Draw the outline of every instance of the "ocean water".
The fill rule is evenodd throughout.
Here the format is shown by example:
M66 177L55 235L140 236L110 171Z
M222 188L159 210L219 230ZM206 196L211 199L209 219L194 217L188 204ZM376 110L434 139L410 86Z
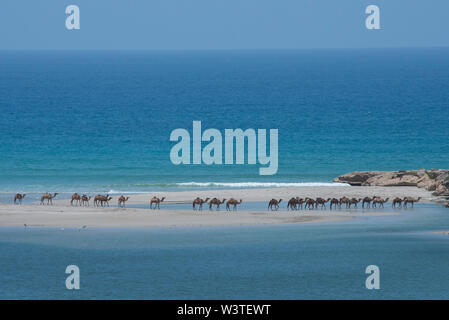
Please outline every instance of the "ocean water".
M308 183L329 183L338 175L355 170L387 170L447 167L449 156L449 107L449 48L431 49L401 49L210 52L85 52L43 51L31 52L9 51L0 52L0 180L1 198L10 200L12 192L144 192L201 188L225 188ZM222 132L227 128L279 129L279 170L275 176L259 176L259 165L205 165L175 166L170 162L169 153L174 143L169 141L171 130L178 128L191 130L193 120L201 120L203 129L216 128Z
M449 299L447 270L449 255L449 239L447 235L432 234L436 230L449 230L448 210L437 205L419 204L414 209L404 210L398 216L365 217L349 222L247 227L221 227L130 229L87 229L80 231L76 228L0 227L0 299L246 299ZM380 290L365 289L365 270L368 265L377 265L380 270ZM65 289L66 267L73 264L80 268L80 290Z

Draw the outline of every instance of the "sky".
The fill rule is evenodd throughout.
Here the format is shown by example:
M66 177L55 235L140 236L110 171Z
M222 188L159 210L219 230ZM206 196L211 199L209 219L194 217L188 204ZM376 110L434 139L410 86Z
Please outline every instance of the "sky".
M449 0L38 0L0 0L0 50L30 49L35 50L60 49L99 50L223 50L342 48L400 47L449 47ZM368 30L365 26L365 8L369 5L377 5L380 9L380 30ZM64 11L68 5L77 5L80 10L80 30L67 30L65 24L67 15Z

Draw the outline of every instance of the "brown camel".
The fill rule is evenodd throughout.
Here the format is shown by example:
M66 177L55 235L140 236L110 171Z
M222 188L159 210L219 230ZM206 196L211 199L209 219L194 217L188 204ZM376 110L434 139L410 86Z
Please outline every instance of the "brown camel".
M392 203L392 207L395 208L396 208L397 205L400 209L402 206L403 199L398 197L394 198L396 199L393 199Z
M81 196L79 194L75 193L72 195L71 204L72 205L73 205L74 200L76 204L74 205L81 205Z
M89 206L89 202L91 198L91 196L87 197L84 193L81 198L81 204L84 206L85 205Z
M202 209L203 204L208 202L210 198L202 199L198 197L197 198L193 200L192 206L193 210L197 210L196 209L197 204L199 206L199 210L203 210Z
M123 195L119 197L118 200L118 206L121 207L125 208L125 205L126 201L130 200L129 199L129 197L126 197L126 199Z
M305 209L309 208L307 209L311 210L315 208L316 202L315 200L307 197L306 199L305 197L305 202L304 209Z
M362 202L362 208L366 207L365 206L366 203L367 205L367 207L370 208L371 203L376 197L377 196L373 196L373 198L367 197L364 198Z
M330 201L332 199L330 198L329 198L326 200L320 197L318 197L318 199L317 197L315 201L316 205L316 207L317 209L319 205L321 209L325 209L326 207L326 203Z
M52 201L53 197L54 199L58 193L54 193L52 196L50 193L46 193L42 195L40 204L42 205L44 204L44 200L47 200L47 205L53 205Z
M340 208L344 203L347 209L348 207L349 209L351 199L347 198L349 197L343 196L345 197L340 198L339 202Z
M98 206L97 207L101 205L101 207L105 206L105 203L108 207L109 205L109 201L113 198L108 195L104 196L105 195L96 195L94 199L94 206Z
M355 208L357 208L357 204L362 200L361 198L357 199L356 198L352 198L349 202L349 208L351 208L351 205L354 205Z
M22 204L22 200L26 195L27 194L23 194L17 193L14 198L14 204L16 204L17 200L19 204Z
M410 197L405 197L403 200L404 204L404 208L407 208L407 206L410 202L412 206L413 207L415 202L419 202L421 198L420 196L418 199L417 199Z
M372 205L375 209L378 203L380 205L378 206L384 208L384 203L388 202L389 198L383 199L380 197L375 197L377 198L373 199Z
M279 208L279 204L281 203L282 199L279 199L279 201L275 199L271 199L269 202L268 206L268 210L274 211L273 210L277 211Z
M159 198L154 196L150 201L150 209L156 209L160 209L160 203L164 201L165 199L165 197ZM154 208L152 206L154 203Z
M334 206L334 210L336 207L340 207L340 203L339 199L333 198L330 201L330 210L332 210L332 206Z
M297 202L297 208L298 210L302 210L303 208L303 204L305 203L305 199L297 197L296 196Z
M94 206L97 206L97 208L100 204L102 199L105 199L106 197L102 195L96 195L94 198Z
M220 205L224 203L227 200L225 199L221 200L223 201L218 200L220 199L214 198L213 199L209 201L209 210L212 210L212 206L215 205L216 205L216 210L219 210Z
M297 206L299 202L298 200L299 200L297 196L296 198L292 198L288 201L287 206L287 210L297 210Z
M226 202L226 209L227 211L231 211L230 206L231 205L233 205L233 210L236 211L237 209L237 205L241 204L242 203L242 199L240 199L240 201L235 200L237 199L232 198L230 199Z

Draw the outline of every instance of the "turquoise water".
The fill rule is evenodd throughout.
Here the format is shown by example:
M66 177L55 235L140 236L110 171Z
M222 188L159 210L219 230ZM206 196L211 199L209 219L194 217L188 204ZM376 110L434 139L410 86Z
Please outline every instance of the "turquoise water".
M449 239L445 236L430 234L435 230L449 230L449 217L447 209L434 205L419 204L415 209L402 210L400 216L363 217L355 221L337 223L275 226L130 229L88 229L84 230L34 227L24 228L0 227L0 298L75 299L132 299L324 299L373 299L432 299L449 298L447 269L449 260ZM65 267L75 263L80 269L81 290L76 291L65 290ZM374 264L380 268L380 290L365 290L365 267Z
M0 193L30 192L122 192L258 186L263 182L279 183L330 182L338 175L355 170L388 170L447 167L449 156L449 107L449 49L312 50L299 51L197 52L0 52L0 136ZM204 129L247 128L279 129L279 170L275 176L258 176L259 165L193 166L174 166L169 159L169 152L174 143L169 141L170 132L178 127L192 131L192 120L201 120Z

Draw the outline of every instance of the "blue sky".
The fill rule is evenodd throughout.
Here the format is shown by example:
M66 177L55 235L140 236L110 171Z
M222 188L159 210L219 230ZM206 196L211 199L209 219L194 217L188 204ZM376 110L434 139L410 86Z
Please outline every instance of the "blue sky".
M153 50L238 49L290 49L323 48L410 47L449 46L449 0L232 0L41 0L0 0L0 49L148 49ZM81 12L81 29L70 31L65 28L65 7L72 4L78 5ZM380 6L381 30L366 30L365 25L365 7L371 4Z

